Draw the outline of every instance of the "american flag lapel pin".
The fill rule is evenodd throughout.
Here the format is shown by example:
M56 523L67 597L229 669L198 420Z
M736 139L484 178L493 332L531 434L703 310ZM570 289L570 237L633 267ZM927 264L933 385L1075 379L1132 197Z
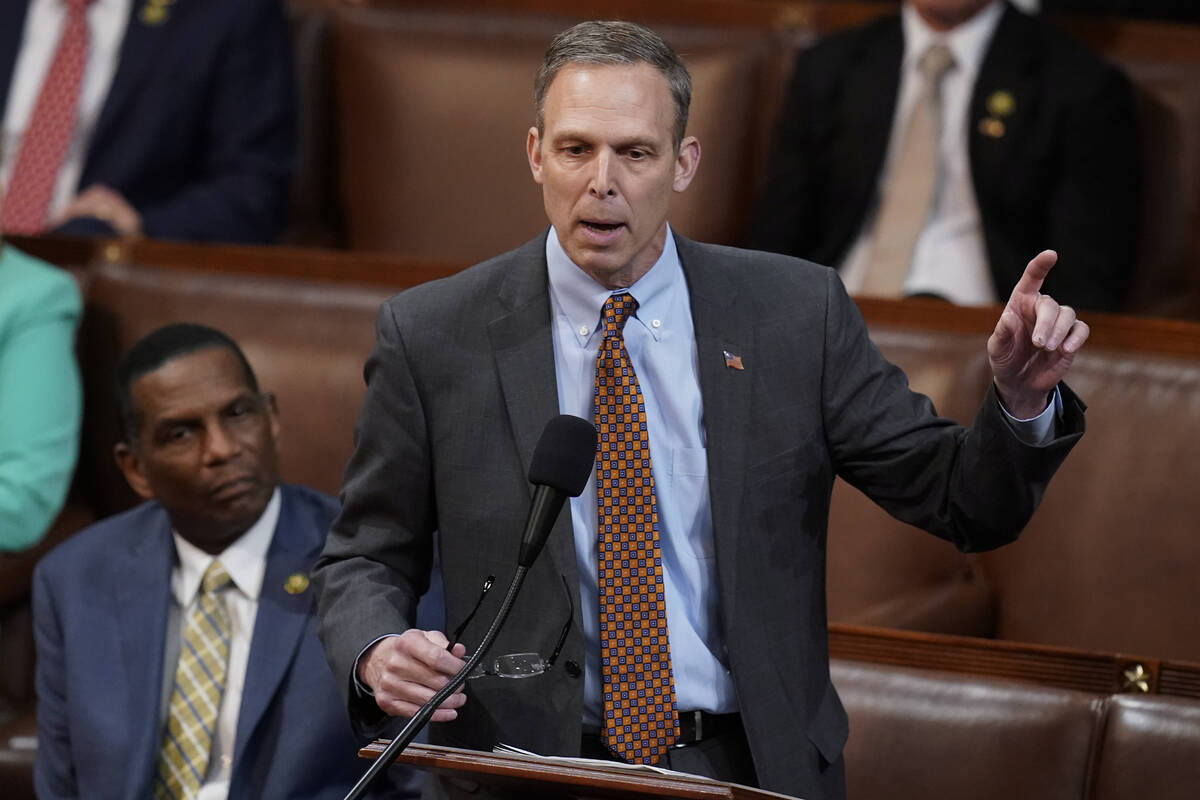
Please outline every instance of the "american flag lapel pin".
M723 354L726 367L741 371L745 369L741 357L724 349Z

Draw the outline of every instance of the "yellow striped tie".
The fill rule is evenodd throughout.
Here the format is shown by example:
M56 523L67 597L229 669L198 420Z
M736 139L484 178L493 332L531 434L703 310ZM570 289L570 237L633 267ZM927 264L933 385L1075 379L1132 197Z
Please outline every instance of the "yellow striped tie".
M158 800L182 800L195 797L207 771L216 721L225 683L231 632L230 618L217 593L231 582L230 576L218 561L213 561L202 578L200 595L187 620L156 773L155 796Z

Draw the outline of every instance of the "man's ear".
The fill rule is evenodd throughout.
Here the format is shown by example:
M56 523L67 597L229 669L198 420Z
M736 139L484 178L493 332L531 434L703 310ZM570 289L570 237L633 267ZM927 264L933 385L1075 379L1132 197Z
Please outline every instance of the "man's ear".
M673 190L678 193L683 192L689 185L696 173L701 159L701 149L698 139L693 136L687 136L680 144L675 161L675 172L673 184Z
M128 484L143 499L152 499L154 495L144 473L141 460L134 448L127 443L121 442L114 446L113 454L118 467L122 472Z
M527 137L527 156L533 177L536 183L543 184L543 175L541 145L540 138L536 127L531 127L528 132Z

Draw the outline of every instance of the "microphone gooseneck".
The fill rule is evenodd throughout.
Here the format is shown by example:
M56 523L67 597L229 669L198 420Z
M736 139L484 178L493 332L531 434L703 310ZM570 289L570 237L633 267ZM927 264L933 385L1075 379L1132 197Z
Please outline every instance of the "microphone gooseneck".
M527 573L543 547L567 496L578 496L585 487L595 459L596 431L592 423L571 415L559 415L548 422L538 442L530 464L529 479L535 488L523 534L515 573L494 620L479 645L460 671L425 703L378 757L346 796L345 800L358 800L425 726L437 708L460 687L487 653L507 618Z

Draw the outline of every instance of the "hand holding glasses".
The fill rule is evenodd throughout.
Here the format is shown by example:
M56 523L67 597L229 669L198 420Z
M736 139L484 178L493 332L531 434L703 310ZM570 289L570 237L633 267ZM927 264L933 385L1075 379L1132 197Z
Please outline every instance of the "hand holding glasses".
M549 670L556 661L563 647L573 622L574 609L573 598L565 577L560 576L566 597L569 611L551 655L547 659L535 652L510 653L498 656L489 663L481 662L467 675L468 680L487 676L513 679L526 678L541 674ZM471 611L458 627L454 630L446 649L451 650L475 615L494 582L494 576L490 575L484 581L480 595Z

